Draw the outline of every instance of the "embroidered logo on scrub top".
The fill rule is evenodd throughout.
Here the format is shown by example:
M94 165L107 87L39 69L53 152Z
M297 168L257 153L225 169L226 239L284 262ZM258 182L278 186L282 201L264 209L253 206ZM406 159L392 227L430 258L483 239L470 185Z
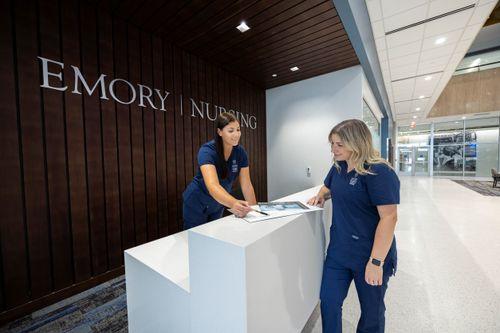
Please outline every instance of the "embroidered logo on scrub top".
M236 160L232 160L232 172L235 173L238 171L238 165Z
M352 187L353 186L357 183L358 179L358 174L357 174L352 178L350 179L349 183Z

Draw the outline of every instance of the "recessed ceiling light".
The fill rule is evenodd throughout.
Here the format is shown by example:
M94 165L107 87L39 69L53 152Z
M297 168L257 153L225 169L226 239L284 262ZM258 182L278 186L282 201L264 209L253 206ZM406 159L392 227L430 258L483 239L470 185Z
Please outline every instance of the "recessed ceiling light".
M419 111L422 109L419 107L418 107L414 110Z
M465 120L467 118L464 116L460 119Z
M277 77L277 74L272 74L272 77Z
M424 80L428 81L432 79L432 76L426 76Z
M435 41L435 44L438 45L443 44L446 40L446 38L444 37L439 37L441 38L437 38Z
M416 119L418 117L415 115L414 114L413 119Z
M457 124L460 122L456 121L454 122Z
M243 20L237 27L238 30L243 33L250 29L250 28Z
M421 99L426 98L424 97L426 96L422 95L418 97L420 98L418 99Z
M291 71L296 71L300 69L296 66L290 68Z

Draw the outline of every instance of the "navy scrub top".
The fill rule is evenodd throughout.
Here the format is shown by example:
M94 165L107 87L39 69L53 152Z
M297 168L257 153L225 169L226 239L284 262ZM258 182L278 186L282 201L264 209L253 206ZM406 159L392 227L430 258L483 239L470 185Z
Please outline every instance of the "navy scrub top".
M198 153L198 170L193 180L185 191L184 195L187 197L187 193L195 192L202 197L203 201L209 200L212 204L219 204L210 195L203 179L200 167L203 165L208 164L214 165L216 168L220 184L227 192L231 192L233 182L238 176L241 168L249 167L247 154L243 147L239 145L233 147L231 154L226 162L225 161L221 161L216 148L216 142L213 140L202 145ZM221 163L225 163L226 163L228 172L227 177L222 179Z
M351 255L362 260L367 260L371 253L376 230L380 219L377 208L378 205L400 204L400 182L393 169L384 164L365 165L373 174L360 175L354 170L347 172L347 163L339 160L340 171L333 165L323 183L331 192L333 209L332 226L330 230L330 243L326 254L331 256L340 255ZM388 254L385 260L396 260L396 243L394 238Z

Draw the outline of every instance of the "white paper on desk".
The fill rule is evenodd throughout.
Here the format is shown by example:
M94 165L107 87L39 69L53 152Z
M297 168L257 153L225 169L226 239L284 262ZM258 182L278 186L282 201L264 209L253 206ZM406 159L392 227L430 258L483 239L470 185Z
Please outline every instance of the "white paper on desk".
M323 210L323 208L315 206L305 205L310 209L306 210L302 209L292 210L288 209L283 211L266 211L266 213L270 215L264 215L254 211L248 213L243 219L248 222L251 223L263 221L277 218L305 213L321 210ZM252 208L257 209L260 207L257 204L256 206L252 206Z

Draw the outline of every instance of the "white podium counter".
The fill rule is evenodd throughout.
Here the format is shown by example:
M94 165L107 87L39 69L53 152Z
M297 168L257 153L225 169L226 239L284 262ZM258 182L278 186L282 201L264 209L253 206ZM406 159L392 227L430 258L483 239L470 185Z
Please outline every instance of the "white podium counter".
M125 267L129 332L150 332L195 333L224 332L231 333L300 332L318 302L325 249L325 234L331 219L331 206L328 202L324 210L253 223L231 216L136 247L125 251ZM278 201L305 201L317 193L320 186L282 198Z

